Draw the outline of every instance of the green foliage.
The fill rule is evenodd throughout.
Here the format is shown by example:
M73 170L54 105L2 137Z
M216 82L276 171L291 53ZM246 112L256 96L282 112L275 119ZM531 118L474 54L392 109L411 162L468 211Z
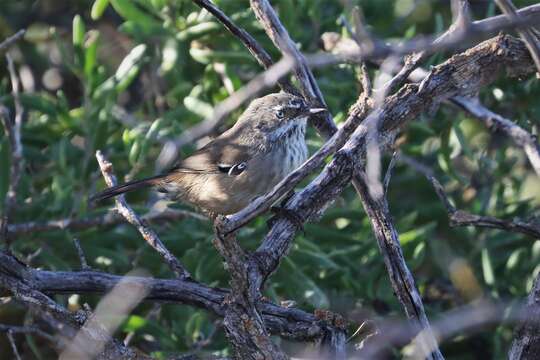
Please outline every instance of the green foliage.
M155 162L165 141L176 137L208 115L213 107L261 71L249 52L209 14L186 0L108 0L57 2L23 0L0 2L0 39L22 27L28 27L27 41L21 43L15 57L26 89L21 99L27 113L23 131L25 172L18 191L18 205L13 218L14 223L103 215L112 204L87 205L89 195L105 186L93 154L100 148L112 162L120 179L138 178L154 174L162 165ZM399 163L391 180L389 198L390 208L401 237L404 253L432 316L470 301L453 277L452 266L458 259L466 263L485 297L504 300L525 296L539 270L540 242L518 234L470 228L449 228L447 214L428 181L410 167ZM274 301L295 300L303 309L327 308L340 313L353 322L367 318L404 317L392 290L370 225L353 190L348 188L319 222L308 224L268 285L267 296ZM470 117L444 105L435 114L420 117L403 132L403 152L431 166L459 209L508 219L537 217L540 198L538 177L532 172L522 151L498 133L491 133ZM76 270L79 266L71 238L79 238L92 267L121 275L136 267L146 268L155 277L171 277L169 269L129 225L73 231L58 231L19 235L14 248L22 257L42 248L33 265L52 270ZM134 332L132 344L161 358L170 352L188 351L213 332L216 320L201 310L169 304L155 317L146 317L152 306L142 303L124 323L120 336ZM212 244L212 228L210 222L188 219L164 224L152 224L170 250L180 258L197 280L215 286L227 287L228 277ZM441 32L451 21L447 3L419 1L420 6L407 12L407 1L352 1L361 6L372 31L384 38L408 38L425 33ZM348 13L340 1L272 0L290 34L304 52L317 52L319 36L326 31L344 32L336 19ZM479 98L492 110L508 116L527 129L538 129L540 84L537 80L516 81L502 78L494 87L483 89ZM315 74L335 119L342 119L359 94L353 66L344 65L317 70ZM472 358L474 348L489 349L493 357L503 357L511 339L511 327L501 326L447 340L442 349L452 358ZM280 56L255 20L246 1L214 1L218 6L260 41L276 60ZM254 249L266 233L265 219L258 219L239 233L243 246ZM7 138L0 134L0 201L7 189L9 163ZM0 61L0 102L12 106L9 82L4 63ZM227 344L220 329L203 351L227 353ZM147 212L147 200L156 196L143 192L127 196L139 213ZM480 2L473 9L479 19L495 11L493 7ZM323 141L310 131L311 152ZM97 303L99 296L81 296L79 303ZM436 54L428 64L438 64L450 54ZM187 156L196 146L183 148L180 155ZM233 123L241 110L235 112L227 125ZM534 2L516 1L518 7Z

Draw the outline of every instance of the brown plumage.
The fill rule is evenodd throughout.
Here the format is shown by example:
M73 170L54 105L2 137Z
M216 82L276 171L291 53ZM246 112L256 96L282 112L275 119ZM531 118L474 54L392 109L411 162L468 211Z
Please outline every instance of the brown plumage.
M312 109L300 98L286 93L276 93L254 100L248 107L234 126L184 160L166 173L145 179L137 180L109 188L93 196L90 200L99 201L130 191L146 187L155 187L159 191L166 193L170 199L188 202L202 209L212 215L233 213L239 211L255 198L267 192L289 173L299 166L307 157L307 148L305 142L305 129L307 116L325 109Z

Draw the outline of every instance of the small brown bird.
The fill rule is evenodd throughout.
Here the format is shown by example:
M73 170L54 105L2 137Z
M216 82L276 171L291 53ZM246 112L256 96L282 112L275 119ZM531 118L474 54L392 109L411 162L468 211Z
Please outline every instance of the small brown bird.
M234 126L213 140L164 174L111 187L91 197L91 201L100 201L130 191L146 187L152 187L167 194L170 199L188 202L200 208L211 216L231 214L240 210L250 203L253 199L267 192L288 174L294 170L306 160L308 154L305 139L306 120L310 115L327 110L320 108L311 108L302 98L284 93L275 93L253 100Z

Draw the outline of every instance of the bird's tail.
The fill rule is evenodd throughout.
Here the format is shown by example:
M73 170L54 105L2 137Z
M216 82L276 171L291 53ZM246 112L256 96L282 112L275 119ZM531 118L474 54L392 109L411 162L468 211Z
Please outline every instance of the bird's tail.
M114 197L127 192L156 185L161 181L159 180L163 178L167 175L159 175L139 180L135 180L108 188L103 191L93 195L89 199L90 202L98 202L109 198Z

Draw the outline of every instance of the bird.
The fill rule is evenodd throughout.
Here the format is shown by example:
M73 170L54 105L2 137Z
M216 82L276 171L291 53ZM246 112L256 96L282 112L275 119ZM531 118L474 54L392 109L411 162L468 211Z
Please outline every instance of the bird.
M195 206L212 218L237 212L245 207L256 198L271 190L276 184L302 164L308 157L305 135L307 121L310 116L327 110L323 108L312 107L302 97L282 92L270 94L253 100L232 127L183 160L164 173L144 179L132 181L111 187L90 197L90 201L97 202L134 190L150 187L166 194L167 199L188 203Z

